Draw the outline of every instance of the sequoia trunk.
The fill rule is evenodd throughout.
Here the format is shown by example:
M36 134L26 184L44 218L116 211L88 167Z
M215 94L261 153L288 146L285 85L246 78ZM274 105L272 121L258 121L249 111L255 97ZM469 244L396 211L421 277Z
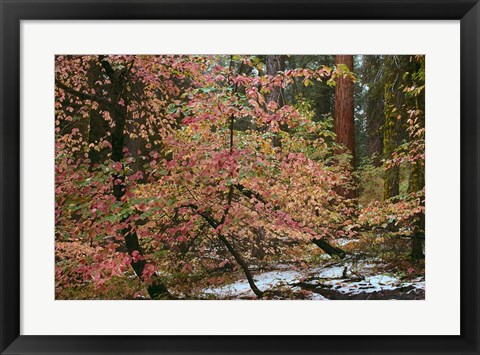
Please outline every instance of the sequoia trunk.
M347 148L352 157L352 167L354 164L355 151L354 122L354 104L353 91L354 89L352 80L347 77L339 77L336 82L335 91L335 98L334 113L335 119L334 124L334 128L336 135L336 143L341 144ZM343 64L351 71L353 71L353 55L336 55L336 65Z

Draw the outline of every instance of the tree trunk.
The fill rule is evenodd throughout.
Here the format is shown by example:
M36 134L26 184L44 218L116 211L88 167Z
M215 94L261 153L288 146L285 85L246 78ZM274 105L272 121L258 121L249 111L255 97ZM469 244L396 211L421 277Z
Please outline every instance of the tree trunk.
M423 250L423 245L424 239L419 237L418 235L414 235L412 239L412 254L411 256L413 260L417 260L424 259L425 257Z
M384 110L384 96L386 75L385 72L385 56L380 55L364 56L362 62L361 68L359 69L363 85L369 89L363 92L364 97L361 101L362 108L365 112L367 140L367 149L369 157L372 158L373 165L377 167L381 166L381 162L383 157L383 126L385 121Z
M384 137L384 158L389 160L397 147L398 141L397 133L398 127L398 121L395 112L393 111L395 107L394 104L396 94L394 91L395 89L393 84L387 84L385 87L385 99L384 106L385 114ZM384 181L384 189L383 194L384 200L397 196L399 193L399 166L395 164L385 170Z
M89 162L89 170L91 171L100 163L105 161L107 157L109 149L103 147L99 147L99 143L103 140L107 140L107 133L109 130L109 126L108 122L104 119L103 115L96 110L91 109L89 117L89 135L88 137L89 145L92 144L96 147L90 147L88 152Z
M257 297L262 298L263 294L263 292L256 286L251 273L248 267L248 266L239 253L237 252L226 238L226 237L220 234L218 236L219 238L233 256L242 269L245 275L252 290L257 296Z
M285 55L267 55L267 75L271 76L275 76L279 72L285 70ZM267 96L267 103L271 101L275 102L281 108L284 104L283 88L277 86L271 90L271 91ZM281 140L279 135L275 134L272 139L272 143L273 147L277 147L281 148ZM283 124L278 128L285 130L286 128Z
M368 152L369 156L373 158L372 162L374 166L378 167L382 165L381 163L383 154L383 125L385 121L384 114L383 100L384 101L383 97L376 98L376 102L374 107L367 106L366 117L367 130L368 138ZM382 92L383 95L383 89Z
M334 123L334 128L336 135L336 143L344 145L352 156L352 166L354 166L355 156L354 118L354 105L353 90L354 88L352 80L348 78L339 77L336 82L335 91L335 97L334 114L335 118ZM345 64L350 71L353 71L353 55L336 55L336 64Z
M352 80L350 78L339 77L336 81L335 91L334 114L334 129L336 136L336 143L342 145L347 149L347 153L351 154L352 158L350 162L353 170L355 166L355 137L354 114L354 88ZM336 65L343 64L351 71L353 71L353 55L336 55ZM356 193L355 189L345 189L341 188L337 192L346 198L350 198L351 199L356 197ZM342 150L337 150L337 154L346 152Z
M253 227L252 229L253 235L254 233L252 252L252 257L259 259L259 260L263 260L266 254L262 244L264 242L265 236L265 229L262 227Z
M267 75L272 76L276 75L280 72L285 70L285 55L267 55ZM281 107L284 103L283 95L283 91L281 87L277 86L268 94L267 99L268 101L272 101L276 102Z
M115 163L123 161L124 137L124 132L127 115L127 101L124 93L125 77L125 73L116 74L108 62L99 56L100 61L110 79L112 86L112 97L117 99L113 102L117 102L122 98L125 105L115 104L110 112L114 125L111 136L112 142L112 159ZM142 255L142 259L136 261L132 260L131 265L136 275L142 280L145 267L147 263L146 261L135 230L127 227L122 230L128 254L132 256L135 251ZM154 299L170 297L167 288L162 284L155 274L152 278L152 282L147 289L150 297ZM115 174L113 181L113 193L117 201L121 201L126 192L125 178L123 174ZM122 224L126 222L127 218L122 218Z
M227 249L232 255L243 270L246 277L253 292L260 298L263 296L263 292L255 285L253 278L247 264L243 259L241 255L235 249L224 235L218 233L219 240L224 244ZM211 215L206 212L199 212L199 213L208 223L214 230L222 223L220 223L214 219ZM198 210L197 206L191 205L189 206L198 212Z
M107 134L110 130L110 125L99 111L106 108L105 107L104 103L100 102L97 109L90 108L89 117L88 139L89 145L88 157L89 159L89 169L91 172L96 165L105 161L110 150L104 146L99 146L99 143L103 140L108 140L108 136ZM95 84L103 74L95 59L90 62L90 69L88 72L88 87L97 89L96 84ZM90 147L93 143L94 147ZM90 107L93 105L90 102Z
M415 218L412 223L412 227L414 234L412 240L411 253L412 259L417 260L425 258L423 248L424 238L420 238L420 236L425 234L425 217L424 213L419 213ZM409 192L416 192L422 190L425 184L424 175L424 166L421 161L417 161L411 164L411 172L409 184Z
M416 260L425 258L424 249L425 238L420 238L421 233L425 237L425 214L421 212L416 226L417 228L415 235L415 237L412 242L412 258ZM412 181L409 185L409 190L411 187L411 191L421 191L425 186L425 162L423 159L419 160L412 164L411 171L411 175ZM415 107L421 114L419 121L422 127L425 128L425 91L422 91L421 95L415 98ZM416 70L424 69L425 61L416 61ZM425 82L422 80L421 84L425 85ZM422 206L424 207L424 202L422 202Z

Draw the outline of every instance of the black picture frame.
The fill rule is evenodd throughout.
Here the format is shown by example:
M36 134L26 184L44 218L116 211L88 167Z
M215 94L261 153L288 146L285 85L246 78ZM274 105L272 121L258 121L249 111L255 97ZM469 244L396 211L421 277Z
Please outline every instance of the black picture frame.
M480 6L477 0L270 0L175 0L110 1L68 0L0 0L1 22L1 52L0 183L1 210L0 217L0 245L1 257L0 282L1 290L0 315L1 319L0 348L2 354L195 354L357 354L394 354L479 354L479 280L479 217L478 212L479 190L479 160L480 40ZM461 20L461 336L455 336L55 336L20 336L20 143L20 21L26 19L44 20L175 19L345 19L386 20L409 19L445 20L450 19Z

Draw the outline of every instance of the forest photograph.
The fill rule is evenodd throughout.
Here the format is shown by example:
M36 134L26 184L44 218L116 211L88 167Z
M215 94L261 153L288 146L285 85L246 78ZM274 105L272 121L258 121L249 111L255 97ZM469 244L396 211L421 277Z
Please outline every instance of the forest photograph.
M425 55L266 55L55 55L55 300L424 300L426 290L425 271Z

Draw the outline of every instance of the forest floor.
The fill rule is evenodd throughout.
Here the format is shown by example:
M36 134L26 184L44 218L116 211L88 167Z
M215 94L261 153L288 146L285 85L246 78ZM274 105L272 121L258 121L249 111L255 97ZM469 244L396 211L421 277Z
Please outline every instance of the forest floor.
M425 299L425 277L406 278L389 272L379 272L380 265L371 260L357 263L350 261L333 262L320 267L303 270L297 270L293 265L278 265L276 269L254 275L254 279L258 288L264 292L267 299L299 299L322 300L381 300L396 299L400 300L415 299ZM256 298L246 279L242 278L232 283L218 287L209 287L202 290L203 298L224 299L251 299Z
M295 264L277 264L273 269L254 272L254 279L257 286L260 290L265 292L264 299L294 299L329 300L425 300L425 277L418 273L406 274L393 266L379 259L354 256L347 256L344 260L332 259L325 255L324 260L314 267L300 267ZM221 286L211 286L203 289L198 293L198 298L211 299L256 299L245 277L239 277L238 279Z

